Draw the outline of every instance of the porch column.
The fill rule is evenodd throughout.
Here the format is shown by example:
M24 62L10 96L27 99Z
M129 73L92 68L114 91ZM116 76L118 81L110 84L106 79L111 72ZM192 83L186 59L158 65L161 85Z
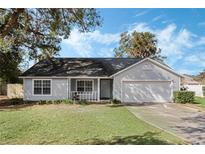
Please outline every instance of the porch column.
M97 89L97 100L99 103L100 99L100 78L97 79L98 83L97 86L98 84Z
M71 78L68 78L68 94L70 100L71 98Z

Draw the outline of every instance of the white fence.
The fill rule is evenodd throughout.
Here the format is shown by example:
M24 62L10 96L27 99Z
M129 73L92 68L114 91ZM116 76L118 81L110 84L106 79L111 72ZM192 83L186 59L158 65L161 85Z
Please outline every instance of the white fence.
M10 98L23 98L23 85L21 84L7 84L7 97Z
M202 87L205 86L205 85L184 85L184 87L186 87L188 91L194 91L196 96L203 97L203 92Z

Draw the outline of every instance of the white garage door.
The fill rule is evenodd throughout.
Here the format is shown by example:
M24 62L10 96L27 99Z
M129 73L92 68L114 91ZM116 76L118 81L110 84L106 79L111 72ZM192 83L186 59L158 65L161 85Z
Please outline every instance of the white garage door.
M171 82L169 81L123 81L122 84L122 99L124 103L134 103L151 102L169 102L171 101L172 89Z

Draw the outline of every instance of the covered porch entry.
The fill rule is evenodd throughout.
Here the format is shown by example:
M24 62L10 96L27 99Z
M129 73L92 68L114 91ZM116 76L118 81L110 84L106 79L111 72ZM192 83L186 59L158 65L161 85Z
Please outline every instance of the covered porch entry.
M68 98L72 100L85 100L94 102L97 101L108 100L112 99L113 85L113 79L107 78L69 78L68 81Z

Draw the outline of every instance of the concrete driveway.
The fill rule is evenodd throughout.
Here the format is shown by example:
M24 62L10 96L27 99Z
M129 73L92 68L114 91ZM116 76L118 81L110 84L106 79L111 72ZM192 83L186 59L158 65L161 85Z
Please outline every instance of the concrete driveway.
M177 135L187 140L193 144L205 144L205 111L200 111L197 109L192 108L183 106L183 105L178 104L171 103L167 104L156 104L140 106L127 106L128 110L132 112L135 116L155 126L168 131Z

